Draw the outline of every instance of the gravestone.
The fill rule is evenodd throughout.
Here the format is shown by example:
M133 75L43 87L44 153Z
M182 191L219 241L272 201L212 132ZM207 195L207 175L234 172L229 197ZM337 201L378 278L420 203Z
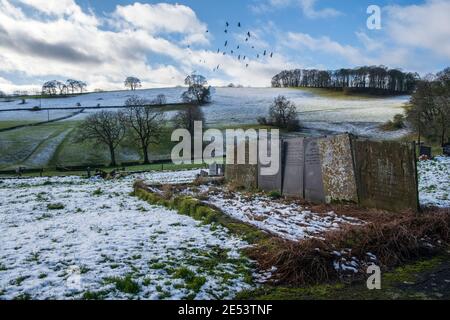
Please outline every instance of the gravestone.
M356 178L360 203L362 206L387 210L389 211L398 212L409 209L416 211L418 210L418 198L417 175L415 148L414 143L408 144L404 144L396 142L379 142L356 139L352 139L353 149L356 167Z
M299 197L304 198L304 187L303 183L304 177L304 138L292 138L294 139L289 139L284 142L284 152L285 156L284 160L283 187L283 195Z
M216 176L217 174L218 169L218 165L215 163L209 165L209 176Z
M279 155L279 167L277 173L273 175L262 175L262 168L269 167L271 165L265 165L261 163L260 159L258 159L258 188L266 192L276 191L282 193L283 164L283 142L284 141L280 140L278 153ZM272 151L270 148L272 144L268 143L268 152L270 156Z
M419 156L425 156L429 159L433 158L432 157L432 148L427 146L420 146L420 152Z
M325 196L325 199L327 203L338 201L358 202L358 198L352 151L350 136L347 134L323 138L319 140L320 152L320 156Z
M324 187L322 177L322 172L320 156L319 139L317 138L305 138L304 141L305 163L304 166L304 199L316 203L325 203L325 198Z
M443 147L443 154L447 156L450 156L450 143L446 143L448 144L444 144Z
M228 183L232 183L236 187L248 189L256 189L258 186L258 164L249 164L249 149L247 144L245 151L245 164L226 164L225 167L225 179ZM236 163L237 155L237 148L235 148L234 161Z

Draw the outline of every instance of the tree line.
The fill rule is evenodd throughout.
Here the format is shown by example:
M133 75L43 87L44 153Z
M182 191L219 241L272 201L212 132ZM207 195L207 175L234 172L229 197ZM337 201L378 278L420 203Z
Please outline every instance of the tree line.
M87 84L83 81L73 79L69 79L64 82L57 80L53 80L45 82L42 87L42 94L53 95L61 94L59 95L69 94L82 93L87 88Z
M166 97L163 95L158 95L154 100L150 101L137 96L132 96L126 100L124 109L117 112L104 110L90 115L83 121L78 130L76 141L79 142L89 141L103 145L108 148L110 154L111 166L117 166L116 149L127 140L138 146L144 158L144 164L150 163L149 150L151 145L156 145L160 143L163 132L168 122L163 111L154 105L162 105L166 103ZM173 119L174 127L187 129L193 138L194 121L200 121L204 122L204 116L201 109L201 105L210 101L211 97L211 91L204 76L193 74L186 78L185 83L188 87L187 91L182 94L182 98L186 105L183 109L178 112Z
M398 69L390 69L384 66L365 66L352 69L326 70L308 69L284 70L272 78L272 87L301 87L314 88L341 89L347 92L361 92L377 94L408 94L414 91L417 82L420 76L416 73L405 73Z
M450 68L447 68L435 74L430 74L417 82L417 87L410 99L410 104L405 107L406 119L412 126L418 135L419 145L424 137L431 142L437 142L442 145L450 141Z

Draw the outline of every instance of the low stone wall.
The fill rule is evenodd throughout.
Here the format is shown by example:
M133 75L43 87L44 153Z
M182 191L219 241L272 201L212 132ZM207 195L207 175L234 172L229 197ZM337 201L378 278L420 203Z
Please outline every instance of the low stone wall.
M261 174L262 165L226 165L225 177L227 181L246 188L258 188L267 192L277 191L286 196L298 197L314 203L350 202L358 203L362 206L383 209L391 211L418 210L418 194L416 161L414 144L404 144L396 142L377 142L357 138L348 134L316 138L295 138L284 140L280 145L280 160L281 166L277 174L270 176L265 176Z

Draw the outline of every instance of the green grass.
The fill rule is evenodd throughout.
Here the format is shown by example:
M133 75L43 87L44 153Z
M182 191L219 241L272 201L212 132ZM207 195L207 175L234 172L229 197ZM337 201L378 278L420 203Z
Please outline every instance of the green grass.
M403 299L428 299L434 297L429 297L422 292L416 292L412 290L404 288L404 282L414 283L419 280L419 275L433 270L441 263L450 258L447 253L430 259L419 260L394 269L390 272L382 273L381 290L368 290L364 281L352 284L336 283L314 285L314 286L299 287L269 286L267 285L252 291L244 291L238 294L236 299L251 300L370 300Z
M138 283L133 280L131 275L128 275L122 278L120 277L113 277L104 279L105 284L114 284L116 289L121 292L134 295L139 293L140 291L140 287Z
M18 126L23 125L34 123L37 121L0 121L0 129L3 129L10 128Z

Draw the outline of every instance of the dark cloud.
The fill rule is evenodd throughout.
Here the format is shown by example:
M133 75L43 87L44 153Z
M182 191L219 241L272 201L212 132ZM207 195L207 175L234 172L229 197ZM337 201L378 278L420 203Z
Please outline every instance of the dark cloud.
M24 33L17 33L13 35L9 34L0 24L0 46L20 53L50 59L54 59L65 62L81 63L98 64L102 62L101 59L95 56L87 54L78 49L74 48L68 43L48 43L42 40L35 39Z

